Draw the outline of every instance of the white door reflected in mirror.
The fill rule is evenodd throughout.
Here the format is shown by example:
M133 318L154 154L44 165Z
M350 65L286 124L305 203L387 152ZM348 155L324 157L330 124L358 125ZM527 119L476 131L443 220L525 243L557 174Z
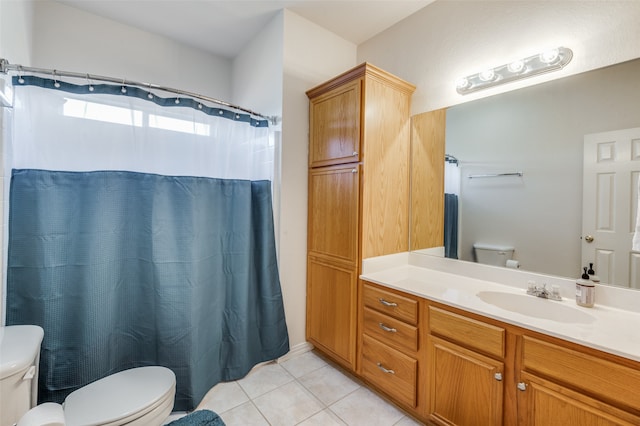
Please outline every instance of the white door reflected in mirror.
M582 263L584 267L592 263L602 283L629 283L629 287L640 289L640 252L632 252L632 237L637 225L636 220L638 208L638 177L640 173L640 128L627 129L584 135L583 198L583 226Z

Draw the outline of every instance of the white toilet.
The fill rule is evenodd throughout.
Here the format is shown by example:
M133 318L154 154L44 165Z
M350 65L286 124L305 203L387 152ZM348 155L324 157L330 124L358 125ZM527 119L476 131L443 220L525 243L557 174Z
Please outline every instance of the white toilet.
M32 407L37 404L38 370L40 347L44 334L42 328L35 326L20 326L0 327L0 426L13 425Z
M4 327L0 328L0 392L2 396L0 403L0 425L37 426L84 426L97 425L112 426L121 425L158 426L163 424L173 409L176 379L174 373L166 367L153 366L134 368L116 373L89 384L69 394L63 404L47 403L35 406L37 399L37 384L40 347L44 333L41 327L24 325Z
M475 243L473 246L477 264L478 263L497 266L506 266L507 261L512 259L514 251L514 247L484 244L480 243Z

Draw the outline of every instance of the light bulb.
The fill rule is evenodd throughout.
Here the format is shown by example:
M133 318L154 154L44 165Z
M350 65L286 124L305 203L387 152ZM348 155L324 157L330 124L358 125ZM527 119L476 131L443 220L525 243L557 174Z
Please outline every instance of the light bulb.
M495 76L495 73L493 69L488 69L479 73L479 78L484 81L490 81L494 80Z
M456 87L461 89L464 88L468 87L469 83L468 79L466 78L461 78L456 81Z
M524 61L520 60L518 60L511 63L507 66L508 70L513 73L519 73L523 71L524 67Z
M559 49L555 48L556 49L551 49L544 52L540 54L540 60L545 63L549 64L554 62L558 59L559 55Z

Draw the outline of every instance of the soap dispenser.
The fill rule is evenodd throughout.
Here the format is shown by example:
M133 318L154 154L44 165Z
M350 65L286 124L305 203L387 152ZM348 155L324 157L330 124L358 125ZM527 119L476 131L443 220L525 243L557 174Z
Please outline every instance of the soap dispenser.
M581 278L576 281L576 302L579 306L588 307L593 307L595 300L595 284L590 278L590 276L587 271L587 267L583 267L584 272L581 277Z
M597 284L600 283L600 279L599 276L596 275L594 270L593 267L593 263L589 263L589 270L587 271L590 280Z

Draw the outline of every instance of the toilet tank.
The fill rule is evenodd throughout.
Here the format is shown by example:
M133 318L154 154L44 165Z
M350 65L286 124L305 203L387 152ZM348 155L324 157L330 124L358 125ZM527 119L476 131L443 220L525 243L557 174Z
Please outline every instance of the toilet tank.
M0 396L0 425L14 425L31 408L37 404L38 372L40 349L44 334L42 327L31 325L17 325L13 326L0 327Z
M473 244L476 261L478 263L497 266L506 266L506 261L512 259L514 251L514 247L497 245L493 245L478 243Z

